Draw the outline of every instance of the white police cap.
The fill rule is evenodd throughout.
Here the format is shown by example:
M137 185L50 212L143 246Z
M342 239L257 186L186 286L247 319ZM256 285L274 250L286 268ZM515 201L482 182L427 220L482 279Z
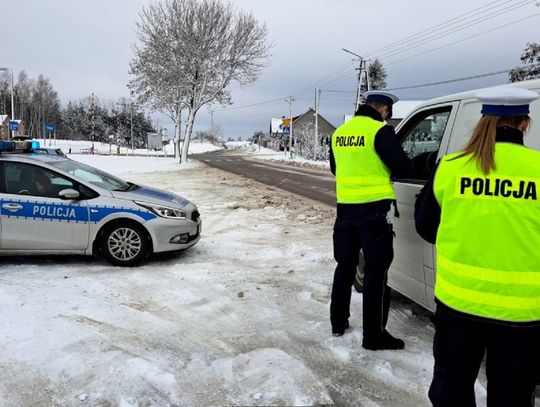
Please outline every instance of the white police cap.
M506 86L491 88L479 91L475 95L482 103L482 107L481 114L488 116L520 116L529 114L529 104L540 97L538 93L534 91L526 89Z
M379 101L390 107L400 99L395 95L389 92L384 91L374 90L375 91L370 91L363 93L363 96L366 101L373 100Z

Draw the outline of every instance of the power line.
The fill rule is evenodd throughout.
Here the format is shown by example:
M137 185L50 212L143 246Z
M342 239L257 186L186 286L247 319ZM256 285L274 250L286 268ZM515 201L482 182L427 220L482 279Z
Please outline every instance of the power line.
M487 15L477 19L466 22L458 26L445 31L440 32L431 37L425 38L421 38L399 48L388 50L376 56L378 58L388 58L399 54L411 49L413 49L458 32L470 27L510 12L519 8L534 3L531 1L527 1L524 3L508 7L507 8Z
M215 113L219 112L223 112L242 109L260 106L269 104L273 104L279 102L284 102L287 97L288 96L280 98L279 98L266 101L258 102L251 104L239 106L236 106L228 108L219 109L212 111ZM301 100L311 100L311 98L295 98L296 101Z
M438 47L433 48L417 54L398 60L392 61L385 64L386 66L405 61L443 48L477 37L487 33L495 31L499 29L504 28L517 23L533 18L540 15L540 12L532 15L519 19L503 25L498 26L493 28L470 36Z
M510 72L513 68L511 69L503 70L494 72L459 78L442 81L428 83L408 86L391 88L385 89L389 91L411 89L425 87L438 85L458 82L487 77L501 74Z
M418 37L421 37L452 25L455 20L461 22L465 19L469 18L480 13L474 13L480 10L487 8L487 11L500 6L490 7L494 4L499 3L505 0L497 0L486 4L485 5L460 15L444 22L440 23L414 34L408 36L400 40L394 42L390 44L366 53L366 57L368 57L387 50L391 48L399 47L403 44Z

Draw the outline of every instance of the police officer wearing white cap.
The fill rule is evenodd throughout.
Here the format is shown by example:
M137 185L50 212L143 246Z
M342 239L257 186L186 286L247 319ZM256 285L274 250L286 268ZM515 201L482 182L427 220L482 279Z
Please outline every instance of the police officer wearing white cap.
M332 172L336 177L337 215L333 236L334 256L337 263L334 276L331 298L330 315L333 336L342 336L349 327L351 291L359 259L359 251L363 248L364 264L363 311L363 347L370 350L399 349L404 348L404 341L394 337L386 330L390 301L390 290L387 285L387 272L393 258L393 232L386 216L396 198L390 176L406 176L411 168L411 163L396 138L393 127L386 125L385 120L391 118L392 106L398 99L395 95L380 90L364 93L365 101L357 110L354 117L336 130L331 139L330 163Z
M482 103L482 116L463 150L443 158L417 200L415 214L417 230L423 238L436 245L437 271L435 294L437 304L434 345L434 377L428 394L434 406L476 406L474 386L483 357L486 353L487 407L534 406L534 391L540 365L540 254L540 152L525 147L523 138L530 125L529 104L540 97L536 92L515 87L500 87L477 92L476 96Z

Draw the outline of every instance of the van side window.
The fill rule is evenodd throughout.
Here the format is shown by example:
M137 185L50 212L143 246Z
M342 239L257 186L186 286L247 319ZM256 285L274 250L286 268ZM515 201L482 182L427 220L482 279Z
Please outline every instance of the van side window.
M412 117L399 131L398 136L404 150L413 163L413 172L410 178L414 180L423 181L427 180L435 166L438 153L451 111L452 106L447 106L439 108L423 111Z

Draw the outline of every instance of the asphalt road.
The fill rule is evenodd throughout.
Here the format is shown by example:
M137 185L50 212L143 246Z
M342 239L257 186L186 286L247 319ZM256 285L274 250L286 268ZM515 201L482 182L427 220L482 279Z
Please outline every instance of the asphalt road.
M257 181L331 206L335 206L335 183L333 175L327 170L308 169L273 163L265 160L252 160L247 155L235 150L222 150L213 152L190 156L213 167L252 179Z

